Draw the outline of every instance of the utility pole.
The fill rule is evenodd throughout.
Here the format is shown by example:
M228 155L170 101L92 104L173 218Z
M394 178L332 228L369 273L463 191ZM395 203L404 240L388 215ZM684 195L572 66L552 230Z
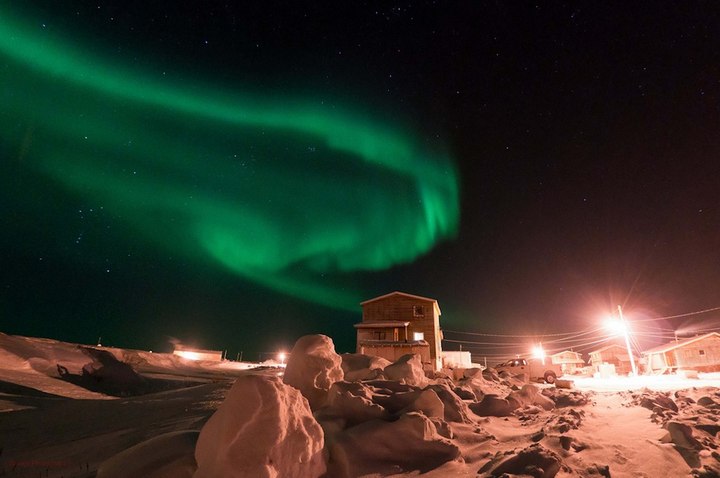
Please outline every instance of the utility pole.
M623 332L626 344L627 350L631 364L632 371L634 376L637 376L637 370L630 344L629 337L629 329L626 322L625 322L623 314L621 305L618 305L619 317L621 322L623 326Z

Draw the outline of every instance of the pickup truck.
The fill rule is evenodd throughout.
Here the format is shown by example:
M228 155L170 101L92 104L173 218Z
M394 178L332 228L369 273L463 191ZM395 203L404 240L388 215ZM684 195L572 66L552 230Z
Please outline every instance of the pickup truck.
M523 374L527 374L530 381L544 381L549 384L554 384L559 374L562 375L560 365L550 363L549 359L544 365L541 360L515 358L502 363L494 367L498 373L506 371L513 375Z

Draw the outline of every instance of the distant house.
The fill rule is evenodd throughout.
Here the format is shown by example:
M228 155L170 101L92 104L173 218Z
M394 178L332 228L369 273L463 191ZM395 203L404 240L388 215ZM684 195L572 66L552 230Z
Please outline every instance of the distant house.
M641 352L646 359L646 365L648 373L662 373L675 371L679 369L693 370L705 372L710 371L720 371L720 332L713 332L702 335L675 341Z
M362 322L354 325L357 330L357 353L379 356L394 361L406 354L420 354L424 367L428 370L436 371L441 368L441 334L439 324L440 309L437 300L400 292L394 292L362 302Z
M579 353L571 350L564 350L566 351L559 352L550 356L552 363L560 365L563 374L572 374L577 372L585 366L585 362Z
M632 372L632 367L630 358L627 352L627 347L619 344L610 344L596 350L589 352L590 358L590 364L595 372L599 372L602 364L610 364L614 365L616 374L626 375ZM634 357L637 362L637 358Z
M175 345L174 348L173 354L184 358L192 360L215 361L223 361L223 351L210 350L206 350L180 345Z

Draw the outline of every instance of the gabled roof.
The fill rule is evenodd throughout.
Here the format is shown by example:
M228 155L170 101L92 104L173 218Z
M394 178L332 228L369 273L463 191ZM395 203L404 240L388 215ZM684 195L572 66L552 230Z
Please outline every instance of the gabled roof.
M557 364L558 363L565 363L569 364L576 363L585 363L580 354L581 353L569 350L565 350L560 352L550 355L550 357L553 361L558 360ZM576 358L567 358L567 359L560 357L565 354L571 354Z
M406 327L411 323L406 321L377 321L375 322L371 321L369 322L365 322L354 324L354 328L387 328Z
M626 347L619 344L610 344L595 350L588 352L589 354L593 354L602 352L610 349L615 347L619 347L623 349L625 351Z
M664 353L684 346L703 339L713 336L720 338L720 333L716 332L711 332L706 334L689 338L685 338L677 341L677 342L674 341L663 345L646 350L641 352L643 355L647 355L657 353Z
M432 302L434 306L437 311L438 315L441 315L440 309L437 300L435 299L419 296L397 291L395 291L390 293L364 301L360 303L361 306L366 304L388 298L394 296L398 295L403 296L409 298Z

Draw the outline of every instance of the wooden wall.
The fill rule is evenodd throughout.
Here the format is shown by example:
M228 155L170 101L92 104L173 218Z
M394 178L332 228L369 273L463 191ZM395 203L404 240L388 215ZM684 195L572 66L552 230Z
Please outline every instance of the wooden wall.
M413 341L413 332L423 332L425 341L429 343L430 358L436 371L441 367L441 340L439 324L439 317L433 300L410 297L398 294L386 297L363 304L363 323L369 323L376 321L405 321L410 322L408 329L408 340ZM422 307L424 313L422 317L417 316L414 309L415 306Z
M720 337L712 335L702 339L682 346L672 351L675 357L675 362L678 368L689 368L700 371L716 371L720 370Z
M417 354L421 356L421 360L423 364L429 366L431 365L430 348L426 345L418 345L396 346L380 344L375 345L360 345L359 348L358 353L382 357L392 362L394 362L404 355L409 354Z
M624 375L632 371L631 363L627 357L627 351L626 347L616 345L609 348L598 353L590 353L590 359L591 363L596 370L600 363L607 363L614 364L616 369L616 373ZM637 364L637 358L635 358Z

